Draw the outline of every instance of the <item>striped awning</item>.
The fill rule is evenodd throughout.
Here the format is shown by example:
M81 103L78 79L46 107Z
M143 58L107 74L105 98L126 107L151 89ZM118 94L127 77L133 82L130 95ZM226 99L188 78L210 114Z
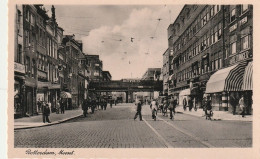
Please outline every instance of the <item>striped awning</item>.
M247 64L247 62L245 61L240 63L229 67L224 69L219 70L212 75L208 81L206 86L206 90L205 93L213 93L227 91L241 91L242 89L243 79L245 68Z
M245 69L244 77L243 79L243 83L242 90L253 90L253 78L252 80L253 72L253 63L251 60L251 63L250 61Z
M68 92L63 92L65 91L61 92L60 97L63 98L72 98L71 94Z

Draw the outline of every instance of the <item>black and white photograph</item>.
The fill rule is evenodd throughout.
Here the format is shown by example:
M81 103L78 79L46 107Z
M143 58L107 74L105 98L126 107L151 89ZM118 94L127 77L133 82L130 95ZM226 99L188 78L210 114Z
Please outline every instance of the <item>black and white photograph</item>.
M253 14L254 4L165 4L161 4L99 4L14 4L13 19L14 42L13 50L8 54L13 54L13 70L7 70L13 72L13 89L9 93L12 103L8 104L13 122L13 142L9 144L13 147L12 151L22 148L25 155L73 155L75 148L91 149L93 148L114 150L114 149L177 148L253 148L253 94ZM52 148L59 149L52 152Z

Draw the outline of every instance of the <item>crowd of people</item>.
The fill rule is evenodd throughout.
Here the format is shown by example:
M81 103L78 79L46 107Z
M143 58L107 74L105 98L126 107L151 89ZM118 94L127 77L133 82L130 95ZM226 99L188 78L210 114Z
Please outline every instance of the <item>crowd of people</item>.
M176 96L170 96L163 99L164 100L153 99L150 101L148 101L148 105L150 105L152 119L156 120L156 117L159 110L162 114L162 115L167 117L168 115L168 109L170 114L170 119L173 120L176 112L175 113L175 109L179 104L178 97ZM208 96L205 96L202 101L202 106L203 110L205 113L206 120L211 120L211 119L213 115L212 104L211 98L208 94ZM196 112L197 110L197 105L194 97L190 97L186 98L183 98L182 104L183 106L184 111L186 111L187 106L188 107L190 112L193 108ZM141 114L142 106L145 103L147 103L139 99L136 104L137 106L137 111L134 117L134 121L136 119L138 115L139 115L141 122L142 120L142 112ZM240 108L242 117L246 116L245 115L245 104L243 94L238 103Z

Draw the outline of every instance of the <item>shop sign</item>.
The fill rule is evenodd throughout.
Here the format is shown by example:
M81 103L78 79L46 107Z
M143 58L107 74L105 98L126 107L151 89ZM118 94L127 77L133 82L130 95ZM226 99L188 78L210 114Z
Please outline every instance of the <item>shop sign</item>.
M235 24L229 28L230 33L231 32L237 29L237 23Z
M249 51L248 51L241 53L230 58L230 64L232 64L236 62L241 61L245 59L249 58Z
M247 21L247 16L245 17L241 20L240 21L240 25L242 25L246 23Z
M25 66L22 64L16 63L15 61L14 66L14 71L21 73L24 73L25 75Z

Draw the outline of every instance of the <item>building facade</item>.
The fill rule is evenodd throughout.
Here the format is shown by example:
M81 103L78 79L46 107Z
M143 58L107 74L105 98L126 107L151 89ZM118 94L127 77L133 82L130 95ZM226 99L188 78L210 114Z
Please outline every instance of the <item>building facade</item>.
M214 92L210 87L208 82L211 76L219 71L220 71L229 73L227 68L238 64L242 65L240 71L244 71L248 61L252 60L252 56L249 53L252 46L252 36L250 36L252 28L252 6L248 5L185 5L176 19L174 23L170 25L168 29L169 49L173 47L173 59L171 63L173 70L171 81L172 85L169 86L170 94L189 96L194 99L196 104L200 106L205 93L210 94L213 106L218 110L226 110L230 107L233 107L229 104L229 93L243 91L240 89L227 88ZM229 84L221 82L222 85L227 85ZM245 64L239 64L246 60ZM237 81L235 76L233 80ZM244 47L246 49L240 49Z
M142 77L142 80L159 80L161 72L161 68L148 68L147 70Z

